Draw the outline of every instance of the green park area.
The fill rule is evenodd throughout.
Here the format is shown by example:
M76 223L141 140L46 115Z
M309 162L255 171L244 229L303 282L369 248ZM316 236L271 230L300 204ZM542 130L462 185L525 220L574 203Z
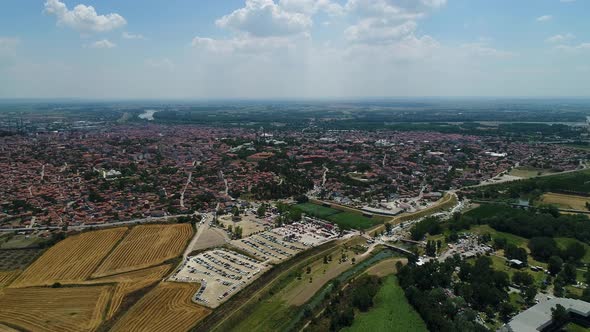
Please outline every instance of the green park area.
M352 327L342 329L343 332L357 332L366 331L377 332L384 331L428 331L424 322L419 315L408 302L403 291L400 287L396 276L390 275L384 279L384 281L374 300L374 305L368 312L356 314Z
M295 207L302 211L304 213L314 217L330 221L336 224L343 229L367 229L383 223L383 218L375 216L371 218L358 213L350 212L345 212L335 209L311 203L296 204Z

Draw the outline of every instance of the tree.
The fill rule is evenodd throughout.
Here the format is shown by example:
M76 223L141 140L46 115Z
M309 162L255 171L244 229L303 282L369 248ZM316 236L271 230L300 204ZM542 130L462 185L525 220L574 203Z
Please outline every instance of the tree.
M556 256L551 256L548 261L548 270L551 275L557 275L561 270L562 269L563 261L560 257Z
M561 326L565 324L569 321L569 315L566 309L562 306L563 305L557 304L555 308L551 308L552 318L554 324L558 326Z
M563 270L561 273L563 273L563 277L565 282L569 284L575 284L577 275L576 266L570 263L568 263L564 265Z
M538 259L543 261L547 261L551 256L559 256L559 250L554 239L547 237L534 237L530 239L528 246L531 251L532 256Z
M583 258L586 253L586 249L584 245L578 242L572 242L568 244L566 248L562 254L563 259L572 261L576 262Z
M511 314L515 311L515 307L511 304L508 302L505 301L500 304L499 312L500 316L504 322L507 322L510 318Z
M512 278L512 282L517 285L522 286L529 286L533 285L534 281L534 278L530 273L521 271L518 271L513 274Z
M521 293L524 299L527 304L533 304L535 300L535 298L537 294L537 289L534 285L530 285L522 289Z
M258 207L257 212L257 216L260 218L264 217L266 213L267 209L265 204L262 204Z
M385 223L385 230L387 234L390 234L393 228L392 224L390 223Z

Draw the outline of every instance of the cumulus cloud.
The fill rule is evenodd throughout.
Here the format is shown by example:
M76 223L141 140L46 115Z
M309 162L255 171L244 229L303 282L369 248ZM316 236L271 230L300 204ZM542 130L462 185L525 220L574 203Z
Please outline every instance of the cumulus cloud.
M586 51L590 50L590 44L589 42L586 42L571 46L569 45L560 45L556 46L556 49L569 52L573 52Z
M116 47L116 44L115 44L110 41L106 39L105 39L94 42L88 46L91 48L100 49L108 49Z
M410 21L400 24L394 24L386 19L365 19L355 25L351 26L345 30L345 36L348 41L355 42L361 42L376 43L389 42L394 40L398 40L411 34L416 30L417 25L415 21Z
M246 0L245 7L237 10L229 14L222 17L216 21L217 26L253 36L262 37L292 35L308 31L312 25L312 20L308 15L297 12L291 12L284 9L272 0Z
M536 21L539 22L547 22L552 20L553 19L552 15L542 15L544 16L540 16L536 18Z
M191 44L197 50L210 52L220 54L229 54L254 55L275 52L286 49L295 49L298 41L303 41L306 37L302 36L298 39L293 39L282 37L266 37L262 38L258 37L252 37L225 39L215 39L204 37L194 37Z
M146 36L145 38L142 34L133 34L125 31L125 32L122 33L122 37L123 39L134 40L146 40Z
M279 6L287 11L294 12L303 13L307 15L311 15L315 14L319 12L324 12L331 16L342 15L344 12L344 8L339 4L330 0L279 0Z
M57 16L57 25L68 27L83 33L94 32L108 32L125 26L127 22L122 16L116 13L112 13L104 15L98 15L94 7L81 4L76 6L71 11L67 8L66 4L57 0L47 0L45 3L45 12Z
M567 34L558 34L547 38L545 41L549 43L560 43L575 39L575 37L574 35L570 33L565 33Z

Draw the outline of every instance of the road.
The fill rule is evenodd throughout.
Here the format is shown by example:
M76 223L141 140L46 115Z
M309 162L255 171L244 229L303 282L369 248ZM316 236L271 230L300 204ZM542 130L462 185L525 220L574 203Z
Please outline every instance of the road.
M68 230L78 230L94 228L101 228L121 226L132 224L151 223L149 222L168 221L166 220L182 217L192 216L194 214L181 214L177 215L173 215L160 217L149 217L131 220L127 221L113 222L100 224L84 225L76 225L68 226ZM27 231L30 231L32 228L24 227L19 228L1 228L0 232ZM62 229L62 226L41 226L33 228L35 230L49 230Z
M193 175L192 170L189 174L187 181L180 195L180 206L183 208L185 208L184 203L184 199L185 193L190 183L191 183L192 175L192 173Z

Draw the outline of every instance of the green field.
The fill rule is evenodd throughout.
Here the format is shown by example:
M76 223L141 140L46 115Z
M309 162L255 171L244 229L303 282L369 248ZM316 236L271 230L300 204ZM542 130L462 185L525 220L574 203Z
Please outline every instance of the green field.
M411 307L398 283L397 277L391 275L385 279L383 285L375 297L374 301L374 305L367 313L356 313L353 326L340 330L345 332L368 331L374 332L383 331L428 331L424 322L416 311Z
M379 224L383 224L383 219L376 216L369 218L357 213L348 212L344 212L331 208L311 203L296 204L295 207L306 213L315 217L328 220L336 224L343 229L366 229Z
M348 212L340 212L342 213L335 214L328 217L327 219L337 224L340 228L345 229L352 229L350 228L359 229L366 229L379 224L384 223L380 220L375 218L369 218L361 215Z
M329 216L340 213L340 211L327 207L311 203L302 203L304 204L299 204L295 205L295 207L301 210L305 213L319 218L326 218Z

